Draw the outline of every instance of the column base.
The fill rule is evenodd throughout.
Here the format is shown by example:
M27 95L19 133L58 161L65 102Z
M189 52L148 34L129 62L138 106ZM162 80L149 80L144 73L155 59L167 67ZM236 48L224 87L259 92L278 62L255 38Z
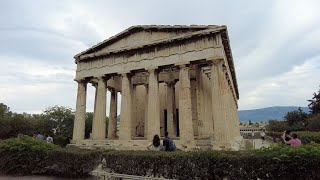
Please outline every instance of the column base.
M108 139L102 140L91 140L89 139L72 141L67 147L71 148L74 147L85 149L101 149L105 150L109 149L116 150L147 150L147 146L151 142L147 140L142 138L136 138L138 139L130 140L112 140ZM187 142L183 142L178 138L174 138L173 140L176 145L178 151L179 150L186 151L209 150L229 150L236 151L240 149L240 144L242 143L236 143L242 141L242 139L238 137L238 141L236 141L228 143L221 143L223 142L218 143L211 139L206 139L190 141L186 143Z
M237 137L232 140L228 142L214 142L213 147L212 149L215 150L224 150L239 151L240 149L243 138L240 136L241 137Z

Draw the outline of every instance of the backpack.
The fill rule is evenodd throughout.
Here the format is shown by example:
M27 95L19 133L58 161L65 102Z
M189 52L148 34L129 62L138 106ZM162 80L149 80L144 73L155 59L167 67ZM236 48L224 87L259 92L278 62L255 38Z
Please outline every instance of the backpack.
M176 146L172 139L168 138L167 137L168 141L168 147L169 151L175 151L176 150Z

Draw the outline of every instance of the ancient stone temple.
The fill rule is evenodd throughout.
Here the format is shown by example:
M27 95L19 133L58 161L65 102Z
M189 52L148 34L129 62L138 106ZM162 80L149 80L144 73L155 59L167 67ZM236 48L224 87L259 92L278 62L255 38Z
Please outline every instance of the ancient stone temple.
M184 149L203 148L235 148L240 139L239 122L237 111L239 95L234 64L226 26L211 25L207 26L168 26L145 25L131 27L120 33L74 56L77 67L75 80L78 84L78 89L72 145L87 148L95 147L121 149L146 149L147 144L152 141L154 135L158 134L163 138L165 130L169 132L169 136L173 138L178 148ZM92 128L92 135L91 139L85 139L85 120L87 89L89 82L95 89L94 116ZM107 100L106 91L111 91L110 104L110 114L106 114ZM120 118L120 123L117 122L117 103L121 103ZM109 117L108 133L106 133L106 116ZM118 99L121 93L121 102Z

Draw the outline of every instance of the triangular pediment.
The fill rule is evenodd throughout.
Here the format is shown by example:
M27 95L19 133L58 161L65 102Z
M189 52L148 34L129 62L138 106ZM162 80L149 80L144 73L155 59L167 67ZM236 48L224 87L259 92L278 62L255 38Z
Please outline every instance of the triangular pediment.
M125 48L138 46L142 45L147 44L161 40L165 40L171 38L183 35L191 34L192 33L210 28L214 28L219 27L214 25L204 26L162 26L149 25L145 26L133 26L129 28L110 38L103 41L81 53L75 56L75 58L83 55L88 54L99 51L100 53L114 51Z

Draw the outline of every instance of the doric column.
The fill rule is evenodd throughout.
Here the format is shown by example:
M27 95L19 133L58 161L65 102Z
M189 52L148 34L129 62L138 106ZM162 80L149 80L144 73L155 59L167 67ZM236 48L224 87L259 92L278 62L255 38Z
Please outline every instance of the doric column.
M234 125L234 138L236 138L240 137L239 121L237 109L236 100L234 98L233 93L230 89L229 96L230 94L230 111L232 115L232 120L234 121L232 121Z
M172 82L166 82L167 86L167 130L168 132L170 137L175 137L176 135L176 119L175 114L176 109L175 102L175 81L170 81Z
M210 108L211 101L210 97L210 93L212 93L208 91L208 86L209 79L202 79L208 77L202 75L201 67L196 66L196 74L197 96L198 100L197 104L198 114L198 128L199 137L201 138L205 138L212 137L213 135L213 129L212 112L212 108Z
M191 99L190 82L189 69L190 68L185 65L181 65L183 66L180 66L179 79L180 84L179 97L179 120L180 138L181 144L185 146L190 145L188 146L193 146L194 144L193 121L192 123L192 113L191 106L192 108Z
M102 77L98 77L98 82L96 90L95 107L94 117L93 121L92 130L92 139L95 140L104 140L106 136L106 82L107 80L106 79Z
M132 126L131 125L132 130L131 131L131 135L133 138L137 136L137 130L138 132L137 125L137 115L136 117L137 109L137 104L132 102L137 102L136 100L137 96L136 91L136 85L132 85L131 88L131 103L132 101L131 106L131 118L130 118Z
M229 138L231 141L234 137L235 133L234 120L232 116L232 112L230 107L231 105L230 93L230 89L229 84L227 79L225 89L226 92L225 95L225 105L226 107L224 112L225 114L227 126L229 130L228 136L229 134Z
M131 82L131 78L130 76L129 78L127 73L123 74L122 75L122 88L121 93L122 91L121 102L121 107L120 120L120 124L119 139L122 140L131 140L132 138L132 124L131 119L132 105L132 95L131 91L132 87Z
M113 139L117 138L117 91L114 89L110 89L111 94L110 103L109 121L108 126L108 139Z
M224 118L225 110L224 112L225 104L225 98L224 100L225 94L226 80L222 65L223 64L223 60L218 59L220 60L213 60L212 63L213 61L211 68L211 83L212 89L211 87L212 93L212 108L214 124L214 133L215 141L220 145L227 144L229 140L228 135L230 130L227 126L227 122L225 122L225 116Z
M146 92L145 97L145 104L144 102L145 107L145 111L144 126L144 137L147 138L148 130L148 91L149 87L148 89L148 84L145 84L145 94Z
M148 118L147 122L148 126L148 133L147 138L149 141L152 140L154 135L156 134L160 136L160 109L159 90L158 75L155 69L151 69L150 71L149 69L149 79L148 104Z
M85 136L85 123L86 105L86 100L87 86L87 82L78 81L78 88L76 106L75 119L74 123L73 136L73 140L83 140Z

